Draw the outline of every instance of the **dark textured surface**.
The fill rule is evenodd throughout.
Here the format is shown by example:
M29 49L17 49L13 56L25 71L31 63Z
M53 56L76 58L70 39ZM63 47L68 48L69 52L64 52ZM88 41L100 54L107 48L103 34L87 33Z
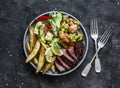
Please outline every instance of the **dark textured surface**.
M120 80L120 28L120 1L118 0L42 0L44 1L38 0L1 0L0 3L0 57L0 88L120 88L119 86ZM23 63L25 62L25 56L24 54L22 45L23 37L25 30L30 21L35 17L40 14L51 10L62 10L74 15L76 17L82 22L86 29L88 34L89 35L89 25L90 19L95 18L99 19L98 20L99 26L99 35L102 35L103 32L108 29L112 29L113 33L111 38L109 42L101 51L98 56L101 58L102 67L102 71L100 74L96 74L94 70L94 64L90 73L87 78L85 78L81 77L81 72L83 68L88 62L90 60L94 53L94 49L93 42L89 36L89 51L87 55L86 59L82 65L75 71L68 75L60 77L56 77L42 76L41 74L37 75L35 74L34 69L31 65Z

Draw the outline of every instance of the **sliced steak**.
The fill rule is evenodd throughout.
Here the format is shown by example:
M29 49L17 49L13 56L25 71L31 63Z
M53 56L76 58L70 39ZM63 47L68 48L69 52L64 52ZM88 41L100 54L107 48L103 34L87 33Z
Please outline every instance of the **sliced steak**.
M70 62L74 63L75 62L74 59L71 58L69 54L68 54L66 49L62 49L63 54L65 58L69 60Z
M79 60L77 58L74 51L74 47L72 47L67 50L70 55L77 61Z
M74 63L72 63L67 59L63 56L61 57L64 62L69 66L72 67L72 64Z
M83 54L84 44L81 42L77 42L74 47L76 57L79 59L81 58Z
M70 69L70 66L63 61L61 57L57 57L57 58L59 62L66 70Z
M65 70L65 68L56 61L55 60L55 65L58 71L60 72L64 72Z

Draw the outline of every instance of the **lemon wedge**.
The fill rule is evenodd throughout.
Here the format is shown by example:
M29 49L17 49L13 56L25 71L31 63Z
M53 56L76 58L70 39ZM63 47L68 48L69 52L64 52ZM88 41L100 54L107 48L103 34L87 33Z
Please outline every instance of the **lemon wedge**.
M52 51L55 55L60 56L64 55L63 54L63 53L59 45L57 44L59 43L54 42L52 45Z
M45 53L46 61L50 63L51 62L53 61L53 53L51 48L47 48Z

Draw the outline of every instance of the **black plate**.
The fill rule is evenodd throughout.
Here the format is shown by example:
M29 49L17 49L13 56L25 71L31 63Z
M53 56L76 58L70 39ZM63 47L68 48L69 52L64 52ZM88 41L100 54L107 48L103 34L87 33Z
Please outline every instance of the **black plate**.
M57 73L57 72L53 74L51 71L49 71L45 74L48 75L55 76L59 76L71 73L72 72L76 69L82 64L85 59L86 55L88 51L88 37L85 29L81 22L76 18L72 15L68 13L61 11L59 11L63 14L65 14L75 19L80 23L81 27L80 33L81 32L82 32L84 36L84 42L83 40L84 45L83 58L82 56L81 60L77 63L78 64L69 70L61 73ZM26 57L28 56L27 49L26 51L25 45L28 40L29 40L29 37L28 26L25 32L23 42L23 46ZM39 17L45 15L49 14L50 13L57 12L55 11L50 11L45 13L44 13L38 16L31 21L29 25L34 25L35 20ZM36 70L36 66L31 62L30 63Z

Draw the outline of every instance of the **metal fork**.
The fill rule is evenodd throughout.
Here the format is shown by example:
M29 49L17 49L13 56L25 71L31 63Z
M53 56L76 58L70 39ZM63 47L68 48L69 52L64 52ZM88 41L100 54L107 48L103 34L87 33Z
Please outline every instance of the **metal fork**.
M90 30L91 34L91 38L94 40L95 44L95 50L97 50L97 45L98 33L98 29L97 20L95 19L93 20L91 20ZM98 54L96 55L95 64L95 70L97 73L101 72L101 68L100 59L98 58Z
M94 60L100 49L104 47L111 35L111 31L105 31L104 33L98 42L98 48L96 52L91 60L86 66L83 70L81 74L82 76L86 77L88 74L91 68L91 65Z

